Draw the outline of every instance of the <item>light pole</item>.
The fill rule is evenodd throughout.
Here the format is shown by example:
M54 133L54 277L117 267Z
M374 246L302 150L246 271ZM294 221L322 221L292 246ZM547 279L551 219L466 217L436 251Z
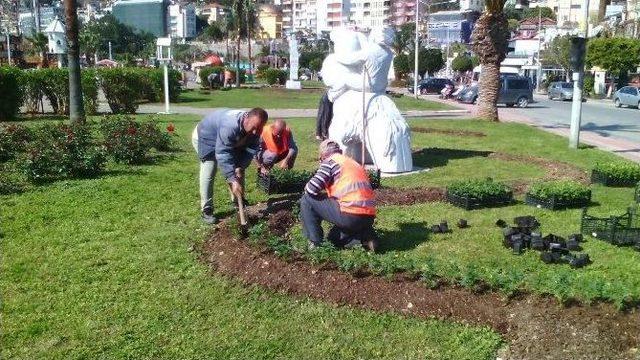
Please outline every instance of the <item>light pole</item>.
M416 0L415 13L415 28L414 61L414 98L418 99L418 62L419 40L419 10L420 0Z
M6 36L7 54L8 64L10 67L11 63L11 50L10 33L8 27L5 29Z
M572 110L571 117L569 147L577 150L579 143L579 137L581 122L582 100L582 90L584 74L584 59L585 45L588 34L588 12L589 0L584 0L583 7L584 30L583 34L583 38L578 37L572 38L572 49L571 60L575 60L572 64L574 68L573 79L574 84L573 89Z

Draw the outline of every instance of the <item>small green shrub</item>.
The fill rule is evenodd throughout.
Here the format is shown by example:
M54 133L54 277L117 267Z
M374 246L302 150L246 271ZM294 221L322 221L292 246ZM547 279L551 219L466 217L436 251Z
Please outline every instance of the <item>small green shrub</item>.
M482 201L496 197L508 195L512 190L504 184L488 179L481 180L475 179L459 181L450 184L447 188L447 192L450 194L461 197L466 197L475 199Z
M142 68L138 69L141 79L144 85L144 94L143 98L151 102L164 102L164 70L161 66L160 68L154 69ZM181 74L178 70L169 69L168 75L169 83L169 96L170 102L177 102L182 89L181 78Z
M113 158L114 161L127 164L141 164L147 161L148 152L152 147L151 140L146 137L142 130L141 124L130 117L126 116L117 116L113 117L104 117L100 123L99 128L103 138L103 142L107 155Z
M100 85L103 91L111 110L115 114L129 113L131 114L135 113L138 107L137 101L141 98L141 94L144 94L144 79L141 77L140 72L133 68L114 68L112 69L102 69L98 70L98 76L100 81Z
M103 171L106 160L102 151L94 142L91 133L91 129L86 125L73 124L69 125L60 123L60 124L48 124L34 130L34 140L28 144L23 165L24 175L32 182L46 181L64 178L90 177L97 175Z
M26 113L34 113L38 112L41 103L44 95L43 90L42 73L36 69L22 71L21 82L21 88L23 92L23 104L26 108Z
M96 70L88 70L84 69L81 74L81 82L82 86L83 100L84 110L86 115L93 115L97 114L98 110L98 102L99 82L97 76Z
M542 182L533 184L529 189L528 193L542 200L550 200L554 199L557 201L564 203L575 203L587 201L588 202L591 198L591 191L589 187L577 182L568 180L561 180L557 181Z
M0 105L0 121L4 121L12 119L18 114L21 105L23 101L23 91L20 84L22 73L18 68L14 67L2 66L4 67L0 67L0 92L1 96Z
M140 123L140 129L141 135L145 138L148 143L149 147L154 148L159 151L169 151L173 150L173 139L169 132L163 129L153 120Z
M629 162L610 162L608 163L599 163L594 166L593 170L595 174L607 178L605 185L634 186L640 179L640 166Z
M589 96L594 94L594 90L595 80L593 75L589 73L588 73L584 75L583 86L583 90L585 94L585 95Z
M0 166L0 195L4 195L22 192L25 189L26 185L23 180L20 176L20 174L16 172L14 168L4 164Z
M18 154L24 152L29 141L32 139L33 135L31 129L22 125L9 124L11 125L4 125L0 126L0 162L11 160Z
M263 71L263 78L267 84L272 85L276 84L283 85L285 84L288 76L288 72L287 71L274 68L270 68Z

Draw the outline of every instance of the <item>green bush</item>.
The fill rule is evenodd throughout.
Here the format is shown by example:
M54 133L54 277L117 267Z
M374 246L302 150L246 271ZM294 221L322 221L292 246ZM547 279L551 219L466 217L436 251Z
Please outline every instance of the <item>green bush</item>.
M97 76L96 70L83 70L81 74L81 82L82 86L83 100L84 110L86 115L93 115L97 114L98 110L98 98L99 82Z
M593 95L594 93L594 77L592 74L588 73L584 75L583 90L585 94L586 95Z
M220 66L216 66L212 67L205 67L199 70L199 76L202 88L203 87L208 87L208 81L207 79L210 74L214 72L219 74L224 72L224 67Z
M26 113L37 113L44 96L43 89L43 81L42 72L36 69L31 69L22 72L20 88L21 87L23 94L23 104L26 108Z
M264 79L264 72L271 67L267 64L259 64L256 70L256 78L259 79Z
M23 92L20 83L22 73L18 68L12 67L4 66L0 68L0 92L2 99L0 102L0 121L4 121L12 119L18 114L21 105L23 101Z
M457 57L452 60L451 66L452 70L460 72L464 72L468 71L473 70L474 65L472 60L470 56L462 55L458 55Z
M6 165L0 166L0 195L4 195L16 193L20 192L24 190L26 184L17 172L11 167Z
M13 159L16 155L25 151L28 142L32 139L33 135L31 129L22 125L9 124L11 125L4 125L0 126L0 162L7 161Z
M170 135L156 124L153 119L147 122L139 122L128 116L105 116L100 123L99 128L103 138L103 144L108 156L112 157L116 162L130 164L141 164L147 162L149 151L153 148L159 151L170 151L173 147L173 142Z
M106 160L100 147L96 146L91 135L91 129L86 125L75 124L69 125L60 123L58 124L48 124L34 130L34 140L27 145L25 158L22 162L24 174L28 180L34 182L47 181L64 178L90 177L98 174L103 171Z
M272 85L276 84L283 85L285 84L288 76L288 72L287 71L274 68L270 68L263 71L263 78L267 84Z
M101 87L111 110L115 114L129 113L131 114L135 113L138 107L138 101L144 92L144 81L139 72L134 68L114 68L110 69L102 69L98 70L98 75Z
M393 65L395 77L397 80L404 79L411 70L411 66L410 64L409 57L405 54L398 54L393 60Z
M634 186L640 179L640 166L629 162L610 162L608 163L599 163L594 166L593 171L609 179L606 182L611 185L623 185Z
M497 197L508 195L512 190L507 185L488 179L481 180L475 179L471 179L469 180L457 181L449 185L447 188L448 193L455 196L472 198L481 201Z
M589 187L577 182L568 180L559 180L557 181L553 181L536 183L530 186L528 193L542 200L550 200L554 199L559 202L568 204L572 203L587 202L591 199L591 191Z
M278 168L274 168L270 171L271 183L271 192L276 193L289 193L302 192L306 184L314 174L313 172L302 170L283 170Z
M156 69L140 68L138 70L143 83L144 90L144 94L143 98L151 102L164 102L164 69L161 67ZM169 94L170 102L177 102L181 91L182 91L181 74L178 70L169 69Z

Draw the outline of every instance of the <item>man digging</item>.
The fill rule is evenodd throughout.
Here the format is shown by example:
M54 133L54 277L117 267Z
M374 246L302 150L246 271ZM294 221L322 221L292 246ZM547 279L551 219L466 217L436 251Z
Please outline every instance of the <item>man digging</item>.
M309 241L309 248L314 249L323 242L323 230L320 223L324 220L335 225L330 229L327 239L338 247L349 248L360 245L371 251L376 251L377 241L373 227L376 211L373 191L367 174L364 168L350 157L343 155L339 145L331 140L324 140L320 145L320 167L316 173L305 186L305 192L300 201L301 218L303 225L303 232Z
M199 182L201 203L202 218L205 223L213 225L216 221L213 204L213 186L218 164L221 169L224 177L229 184L234 204L239 200L245 202L244 195L244 176L245 170L250 164L258 149L260 136L264 126L268 119L268 113L263 108L255 108L247 112L240 110L222 109L209 113L198 124L192 134L192 143L200 160Z
M275 164L279 164L280 169L289 169L293 168L297 156L298 150L291 131L286 122L281 119L276 119L273 124L264 126L261 136L260 145L260 149L256 156L256 161L262 174L267 174Z

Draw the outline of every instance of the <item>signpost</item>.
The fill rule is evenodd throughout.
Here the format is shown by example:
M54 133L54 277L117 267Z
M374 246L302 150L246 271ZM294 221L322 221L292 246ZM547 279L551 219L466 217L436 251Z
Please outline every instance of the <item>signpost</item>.
M169 86L168 67L171 60L172 60L171 45L172 42L170 36L165 38L157 38L157 50L156 57L159 62L163 63L164 67L164 87L165 107L165 111L159 114L170 114L169 91Z

